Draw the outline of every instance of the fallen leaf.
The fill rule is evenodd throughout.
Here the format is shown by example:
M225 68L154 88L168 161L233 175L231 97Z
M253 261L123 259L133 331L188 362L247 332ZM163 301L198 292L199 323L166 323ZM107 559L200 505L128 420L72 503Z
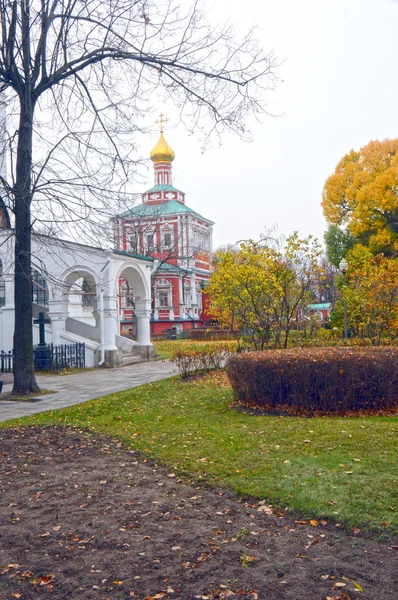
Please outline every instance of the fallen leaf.
M173 478L177 476L176 475L175 473L171 473L167 475L169 478Z
M330 505L335 505L336 503L337 502L333 500L329 500L328 503Z
M46 533L40 535L40 538L45 538L50 536L51 535L50 532L46 532Z
M318 521L313 519L309 521L310 525L314 527L317 527L318 525Z
M294 522L300 525L303 525L307 523L306 520L299 520L297 521Z
M55 575L53 574L49 574L51 575L45 575L40 577L38 581L39 585L46 585L46 586L54 582L55 580Z
M270 506L262 505L257 508L258 513L259 512L264 512L264 513L269 515L273 514L272 507L273 506Z
M17 569L21 566L19 564L15 563L11 563L4 567L1 572L3 573L3 574L8 572L11 569Z
M336 589L341 588L346 586L346 583L342 582L336 582L333 586L332 590L333 589Z
M353 585L358 591L363 592L363 589L361 585L350 578L344 576L341 578L352 583Z
M53 529L55 531L59 531L61 528L61 526L57 525L59 526L54 526Z

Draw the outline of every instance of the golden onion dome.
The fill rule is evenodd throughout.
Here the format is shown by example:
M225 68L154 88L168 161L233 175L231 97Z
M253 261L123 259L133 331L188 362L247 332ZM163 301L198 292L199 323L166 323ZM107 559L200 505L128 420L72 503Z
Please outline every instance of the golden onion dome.
M154 163L161 162L172 162L175 157L175 153L167 143L163 135L163 132L161 131L159 139L156 145L153 149L150 154L150 158Z

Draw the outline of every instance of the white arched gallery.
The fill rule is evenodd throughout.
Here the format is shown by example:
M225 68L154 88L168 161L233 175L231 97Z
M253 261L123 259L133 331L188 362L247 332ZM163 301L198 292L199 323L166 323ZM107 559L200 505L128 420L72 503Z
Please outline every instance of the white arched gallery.
M33 282L32 289L33 311L35 319L42 311L49 322L45 328L45 341L56 345L84 342L86 346L86 367L105 366L111 367L122 364L124 355L129 355L149 359L156 354L150 339L151 299L151 273L154 267L154 259L130 254L126 252L103 249L41 235L34 234L32 238L32 270ZM14 308L14 232L10 229L2 229L0 233L0 350L8 351L12 349L15 313ZM121 289L127 288L134 304L134 340L120 336ZM32 324L35 344L39 343L39 326Z

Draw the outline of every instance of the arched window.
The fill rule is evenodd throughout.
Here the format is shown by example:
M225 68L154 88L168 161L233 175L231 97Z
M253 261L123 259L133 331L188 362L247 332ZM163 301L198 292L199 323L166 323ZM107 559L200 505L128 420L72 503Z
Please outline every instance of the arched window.
M94 298L96 294L89 282L85 279L83 279L82 284L82 303L83 307L93 307L94 302Z
M1 258L0 260L0 307L1 307L5 306L6 302L6 294L5 283L3 275L3 264Z
M45 307L49 306L48 305L48 301L49 297L48 286L46 281L42 274L36 270L32 270L32 301L38 305Z

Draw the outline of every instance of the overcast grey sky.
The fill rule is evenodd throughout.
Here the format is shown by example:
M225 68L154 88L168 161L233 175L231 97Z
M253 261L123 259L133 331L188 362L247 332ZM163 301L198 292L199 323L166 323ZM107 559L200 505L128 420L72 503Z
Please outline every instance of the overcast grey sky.
M249 238L257 239L263 228L278 224L280 233L287 235L296 230L302 235L313 234L322 239L326 226L320 206L323 184L342 156L352 148L358 149L373 139L398 138L398 2L392 0L263 0L215 0L215 20L231 19L242 27L257 23L261 41L265 51L273 49L278 57L286 60L277 72L284 81L269 97L269 108L272 113L283 115L278 118L267 117L253 126L254 142L246 144L230 136L223 137L222 147L210 148L202 155L199 143L188 135L182 127L165 129L165 137L177 155L173 165L174 185L187 193L186 202L193 209L215 222L214 233L214 247ZM154 128L153 139L144 139L143 154L148 155L158 138ZM148 185L152 184L152 167L148 171Z

